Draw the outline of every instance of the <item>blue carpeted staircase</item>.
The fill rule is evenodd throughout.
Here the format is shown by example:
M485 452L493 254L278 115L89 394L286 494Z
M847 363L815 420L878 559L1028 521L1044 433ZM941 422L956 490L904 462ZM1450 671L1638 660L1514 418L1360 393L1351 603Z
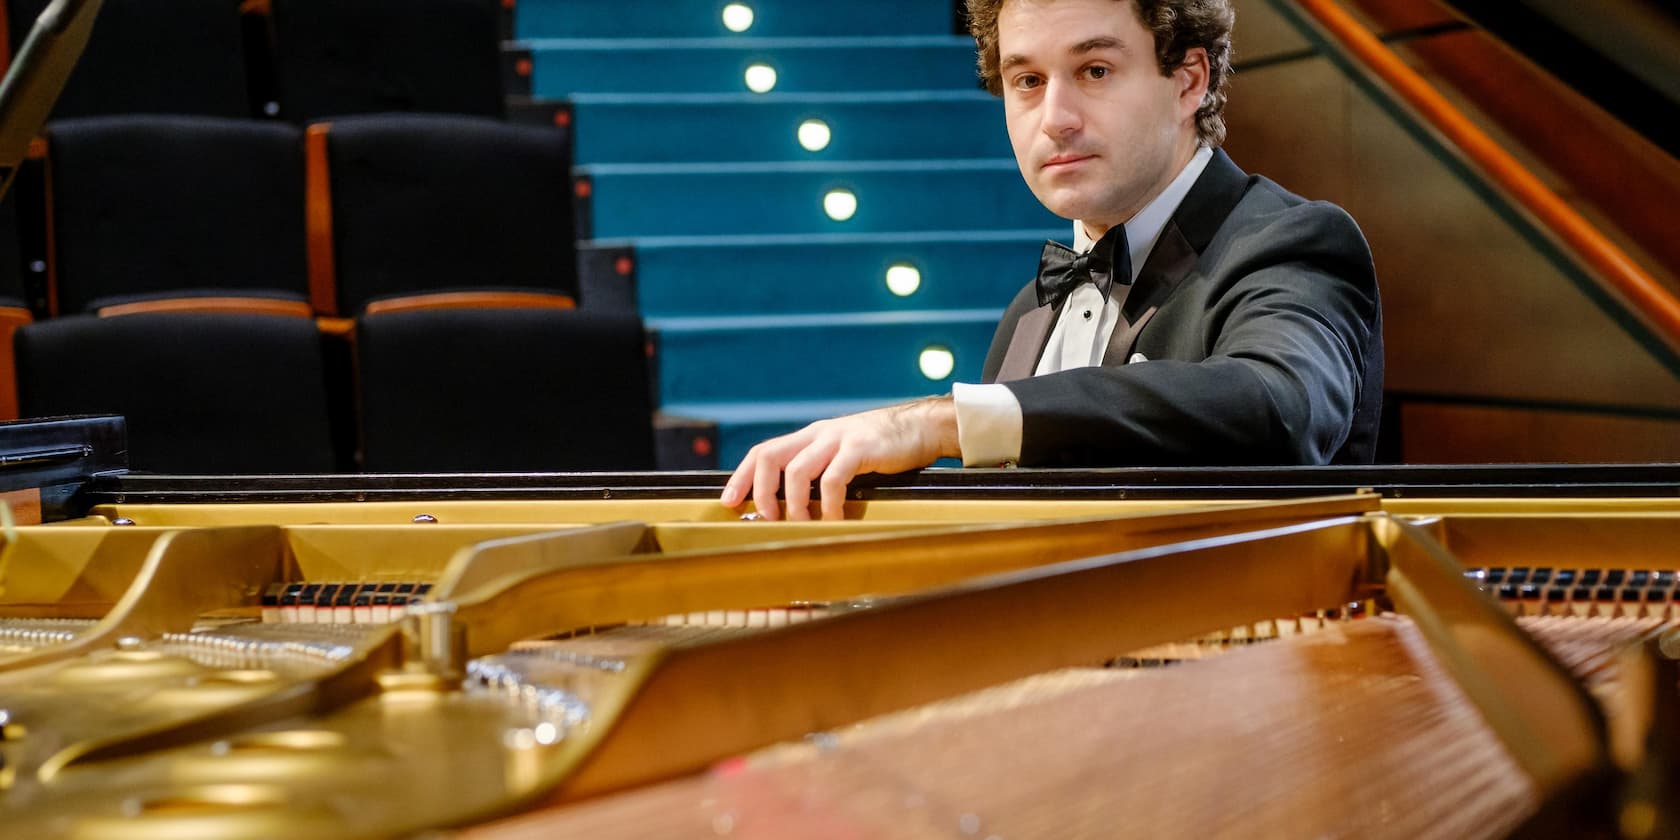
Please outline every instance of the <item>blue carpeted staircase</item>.
M641 312L660 337L660 398L664 411L719 421L721 466L732 467L754 442L819 418L948 390L952 381L976 381L998 313L1033 270L1044 238L1067 239L1067 224L1041 208L1023 185L1011 157L1000 104L976 85L971 38L953 34L950 0L864 0L822 5L796 0L748 0L752 25L733 33L744 15L722 3L672 3L668 0L519 0L514 33L532 57L534 95L573 102L578 174L588 179L593 238L635 246ZM923 366L943 351L955 365L947 376ZM767 73L774 70L774 87L756 93Z

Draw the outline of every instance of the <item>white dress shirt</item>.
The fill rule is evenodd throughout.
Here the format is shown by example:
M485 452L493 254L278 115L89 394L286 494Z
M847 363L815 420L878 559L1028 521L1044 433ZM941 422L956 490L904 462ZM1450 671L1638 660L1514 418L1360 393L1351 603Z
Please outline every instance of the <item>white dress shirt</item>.
M1012 465L1020 456L1023 419L1020 403L1004 384L956 384L952 392L956 409L959 441L964 466ZM1111 295L1106 301L1094 283L1087 282L1075 288L1067 297L1035 371L1035 376L1100 364L1120 317L1120 303ZM1131 281L1135 282L1162 231L1211 158L1213 149L1201 146L1173 181L1156 197L1124 225L1131 266ZM1074 250L1083 254L1095 244L1081 221L1074 221Z

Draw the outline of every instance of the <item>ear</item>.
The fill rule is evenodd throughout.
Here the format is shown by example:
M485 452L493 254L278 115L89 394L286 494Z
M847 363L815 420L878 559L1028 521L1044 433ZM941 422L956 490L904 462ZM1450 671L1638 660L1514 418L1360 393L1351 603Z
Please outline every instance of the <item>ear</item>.
M1179 86L1179 98L1178 102L1182 119L1193 119L1195 112L1200 106L1208 88L1210 72L1208 55L1204 48L1196 47L1187 51L1183 62L1173 73L1172 77Z

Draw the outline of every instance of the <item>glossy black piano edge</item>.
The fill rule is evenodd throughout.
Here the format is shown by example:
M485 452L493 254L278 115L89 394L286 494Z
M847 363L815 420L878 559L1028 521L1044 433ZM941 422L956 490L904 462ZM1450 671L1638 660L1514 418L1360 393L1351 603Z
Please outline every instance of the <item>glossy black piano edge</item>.
M101 474L118 474L127 471L128 455L126 425L122 417L99 415L32 419L0 422L0 492L38 488L63 483L80 482Z
M932 469L890 476L863 476L851 483L852 499L1138 499L1291 498L1372 490L1391 498L1486 497L1630 497L1659 498L1680 496L1680 464L1537 465L1123 468L1078 470L985 469ZM728 476L727 471L596 473L364 474L233 476L188 476L132 473L94 476L79 498L87 506L104 503L220 503L536 499L671 499L716 497Z

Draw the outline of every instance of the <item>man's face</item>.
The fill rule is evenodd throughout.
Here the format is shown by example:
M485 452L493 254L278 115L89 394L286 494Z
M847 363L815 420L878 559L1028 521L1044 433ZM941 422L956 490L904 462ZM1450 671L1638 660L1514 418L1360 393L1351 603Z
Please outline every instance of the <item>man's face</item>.
M1151 33L1142 25L1130 0L1006 0L999 15L998 45L1007 124L1020 171L1036 197L1056 215L1085 221L1094 236L1111 225L1124 223L1174 178L1195 149L1194 112L1205 87L1191 70L1161 76Z

